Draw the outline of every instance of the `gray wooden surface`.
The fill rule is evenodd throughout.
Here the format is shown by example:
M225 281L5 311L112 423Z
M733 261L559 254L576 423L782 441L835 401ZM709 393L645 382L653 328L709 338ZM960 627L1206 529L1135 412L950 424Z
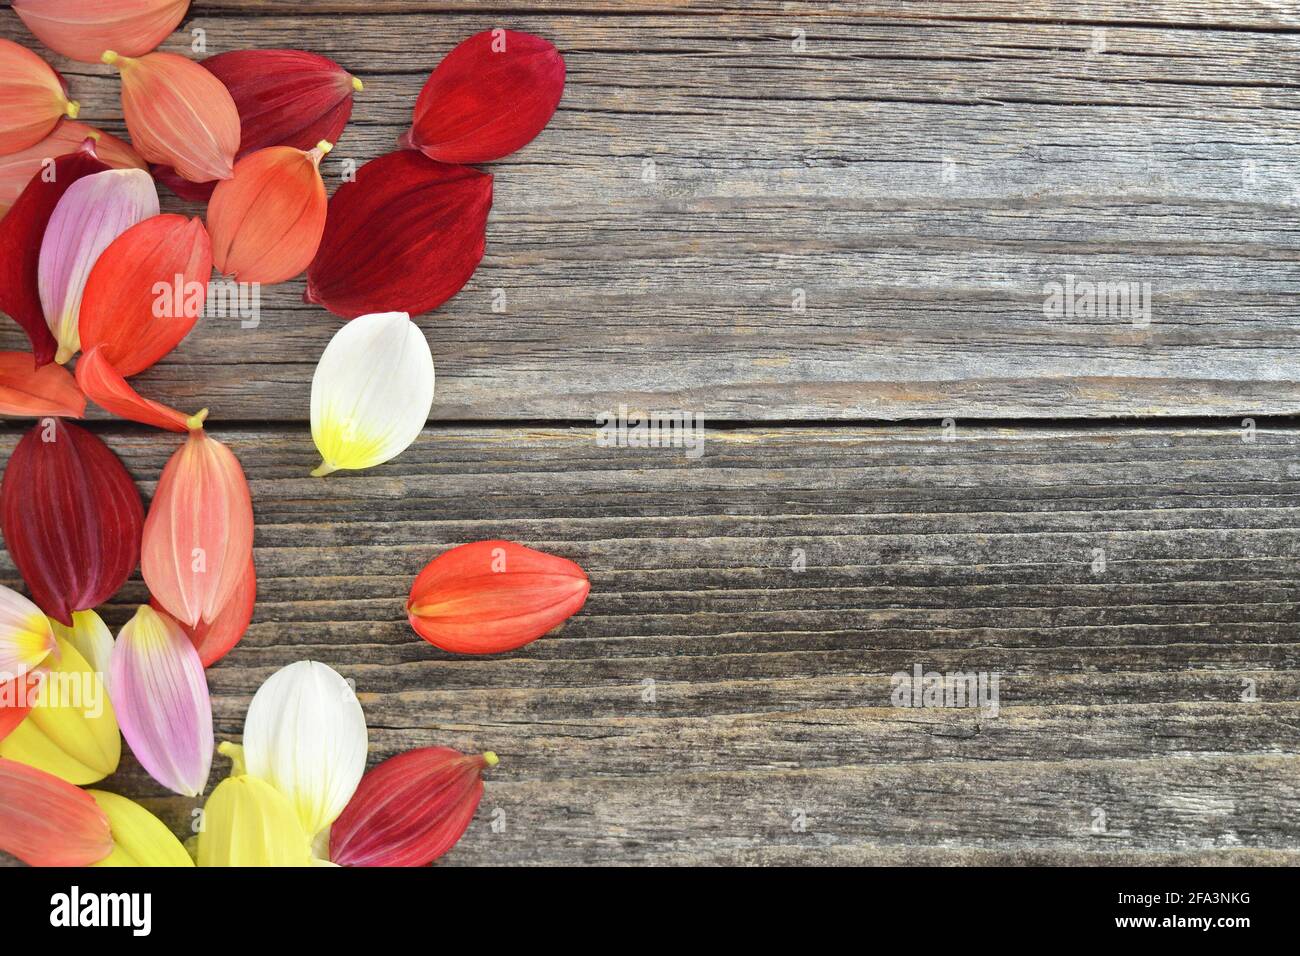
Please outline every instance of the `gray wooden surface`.
M1294 107L1300 20L1291 4L1209 2L847 3L225 0L198 4L167 49L187 51L192 27L203 28L209 51L294 45L333 56L367 83L332 161L368 159L391 148L427 71L463 35L498 25L546 35L566 54L570 81L553 125L529 148L498 164L487 257L464 293L421 321L438 363L437 421L402 458L366 474L307 478L317 460L305 423L311 369L339 321L300 302L301 281L267 291L259 327L206 320L172 356L137 380L142 392L188 409L210 404L213 430L241 455L255 498L260 589L254 624L236 652L209 672L219 737L237 738L249 696L281 664L311 656L354 678L371 727L372 759L430 743L499 752L479 817L446 863L1300 863L1299 430L1300 292L1300 124ZM593 577L588 607L555 634L501 658L453 658L421 642L404 622L403 600L414 572L447 545L505 536L573 558ZM700 412L711 424L703 454L597 447L592 416L620 406ZM914 667L1000 674L1000 713L891 707L890 675ZM1044 315L1044 284L1066 277L1152 283L1152 319ZM97 426L149 494L175 438L107 422ZM120 130L110 71L58 60L90 121ZM180 831L193 803L165 796L129 759L109 786L149 803ZM135 579L104 613L117 626L146 594ZM0 37L31 41L10 11L0 11ZM0 431L5 456L21 428Z

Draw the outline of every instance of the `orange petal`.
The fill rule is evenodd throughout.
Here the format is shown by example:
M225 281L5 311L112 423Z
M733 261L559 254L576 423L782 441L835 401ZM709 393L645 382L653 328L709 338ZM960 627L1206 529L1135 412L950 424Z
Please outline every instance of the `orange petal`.
M48 47L70 58L84 62L98 63L103 50L112 49L130 56L138 56L152 51L177 27L189 6L189 0L13 0L11 6L32 32Z
M545 634L581 609L591 588L583 569L570 560L540 552L512 542L498 540L478 542L453 548L431 561L415 579L408 601L408 618L415 631L435 646L454 653L489 654L513 650Z
M236 591L212 622L201 622L195 626L181 625L198 651L202 664L207 669L227 654L243 637L251 621L256 599L256 570L251 556L246 570ZM155 597L151 597L151 604L159 611L165 610Z
M0 39L0 155L15 153L35 145L47 137L62 117L76 118L80 106L68 99L63 79L40 57L18 44L8 40Z
M333 147L324 141L309 152L286 146L266 148L248 155L236 164L233 178L217 185L208 210L208 222L212 233L214 262L219 271L242 282L270 284L286 281L302 273L312 261L320 244L326 220L327 194L319 172L320 158Z
M108 856L114 846L108 819L88 793L42 770L0 757L0 848L32 866L88 866Z
M188 416L167 406L140 396L104 356L102 347L97 347L82 356L76 367L76 381L86 396L106 411L126 419L181 433L200 427L207 412L202 412L195 416Z
M107 360L126 378L153 365L181 341L202 314L212 267L211 242L201 220L175 215L158 215L131 227L113 241L95 262L84 289L78 320L81 346L85 351L100 345Z
M103 61L116 67L121 72L123 113L134 145L144 159L173 166L180 175L194 183L229 178L233 175L233 161L240 142L240 120L234 101L220 80L195 62L171 53L154 53L138 58L123 57L111 50L103 53Z
M0 351L0 415L26 417L43 417L50 416L84 418L85 398L72 376L64 367L52 363L36 369L34 356L29 352Z
M249 488L239 461L225 445L197 428L164 467L145 524L141 563L142 575L150 592L170 615L189 627L215 620L240 585L252 555L253 517Z
M58 124L49 136L27 149L0 158L0 219L1 221L35 175L45 169L51 167L54 159L78 150L87 138L94 140L97 158L112 168L135 168L146 169L147 165L125 141L80 122L66 121Z

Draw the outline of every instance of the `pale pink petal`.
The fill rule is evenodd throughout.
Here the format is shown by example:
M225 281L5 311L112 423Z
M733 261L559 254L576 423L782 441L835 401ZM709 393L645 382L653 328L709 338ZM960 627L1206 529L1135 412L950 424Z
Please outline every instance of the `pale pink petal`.
M120 632L112 654L110 666L110 696L122 733L139 762L154 779L179 794L196 797L205 788L214 751L211 708L203 667L197 651L178 622L144 604Z
M39 293L47 324L58 342L57 362L66 363L79 348L78 318L83 292L91 270L101 253L120 235L133 225L159 214L159 201L153 181L148 173L138 169L111 169L81 178L69 187L57 204L47 226L41 245L38 269Z

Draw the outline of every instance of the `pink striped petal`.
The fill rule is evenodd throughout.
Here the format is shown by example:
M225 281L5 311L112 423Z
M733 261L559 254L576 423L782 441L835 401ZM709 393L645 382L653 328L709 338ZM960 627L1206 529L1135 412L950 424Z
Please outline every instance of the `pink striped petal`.
M200 657L179 623L143 604L120 632L110 660L110 697L123 735L139 762L154 779L178 794L195 797L206 787L214 747L210 698Z
M159 202L154 182L147 172L137 169L111 169L76 180L55 206L42 240L38 270L40 298L47 323L58 344L57 362L65 364L79 348L78 318L83 292L91 270L101 253L122 233L135 224L159 214Z

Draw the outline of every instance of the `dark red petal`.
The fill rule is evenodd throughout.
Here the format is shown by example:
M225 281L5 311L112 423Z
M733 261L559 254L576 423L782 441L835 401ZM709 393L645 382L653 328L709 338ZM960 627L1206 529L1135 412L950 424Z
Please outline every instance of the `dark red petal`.
M192 202L205 203L209 201L219 181L215 180L203 183L195 183L183 178L170 166L159 164L151 164L150 171L155 180L166 186L174 193L181 198Z
M565 63L553 44L530 34L497 29L477 34L460 43L434 70L417 100L412 130L402 138L402 144L419 150L430 158L449 163L484 163L506 156L527 144L543 130L553 115L564 91Z
M471 277L484 253L486 222L492 199L492 177L467 167L437 163L411 151L397 151L374 160L360 168L355 180L342 185L330 202L324 235L315 260L309 268L305 302L321 304L346 319L377 312L404 311L414 316L432 310L457 293Z
M9 553L32 592L32 599L45 613L71 627L73 611L94 608L114 595L138 564L144 518L143 503L134 483L118 457L94 434L58 418L40 420L19 442L11 456L0 485L0 524Z
M251 621L256 599L256 575L254 563L250 556L245 574L235 591L214 620L209 623L201 621L194 627L178 621L179 626L186 632L198 651L204 668L210 667L228 653L242 639ZM159 601L151 595L150 604L161 613L168 613Z
M483 794L482 771L496 761L495 755L465 755L447 748L423 748L402 753L379 764L364 775L351 800L330 830L330 860L340 866L426 866L452 848L468 828Z
M46 228L56 205L73 182L83 177L110 169L94 153L93 140L88 139L81 149L56 159L53 165L34 176L0 224L0 308L23 327L29 337L38 367L52 362L56 351L56 343L46 323L39 295L38 278L39 255Z

